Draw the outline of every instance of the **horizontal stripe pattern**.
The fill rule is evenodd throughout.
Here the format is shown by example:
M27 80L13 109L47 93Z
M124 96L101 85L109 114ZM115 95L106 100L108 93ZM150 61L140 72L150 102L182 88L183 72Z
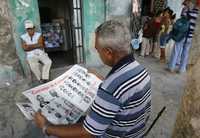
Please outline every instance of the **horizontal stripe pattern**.
M152 89L148 90L142 98L137 100L138 101L133 101L131 102L127 105L122 108L124 109L131 109L139 106L146 101L147 101L147 99L151 97L151 90Z
M121 91L125 88L127 88L125 87L129 85L133 83L131 82L134 82L139 79L143 76L147 75L147 72L144 70L141 71L141 73L140 71L138 75L137 73L135 77L131 77L131 79L130 80L126 80L123 84L122 83L118 89L117 87L117 91L116 89L113 95L116 97L119 97Z
M199 12L197 8L192 8L194 9L184 11L183 15L187 15L187 13L189 17L189 21L190 23L188 33L187 38L192 38L193 36L193 35L195 28L198 16L198 12Z
M123 94L131 88L132 88L139 84L147 77L148 77L148 73L146 71L142 76L137 79L133 80L127 84L121 89L119 91L116 96L117 100L118 99L121 97L122 97Z
M100 87L97 93L97 96L91 107L91 110L84 122L84 128L90 133L101 138L123 138L140 137L144 135L145 129L145 124L149 117L151 109L151 82L150 77L146 69L142 66L136 61L127 64L124 60L126 64L122 65L116 69L113 73L109 75Z
M95 102L94 101L92 108L92 110L101 115L102 116L109 118L114 118L114 117L116 113L115 112L117 111L112 111L108 109L106 109L99 105Z
M129 75L131 74L134 75L138 75L134 73L137 73L133 70L132 69L133 66L135 69L139 69L140 71L141 66L138 65L140 64L136 61L132 63L128 65L123 69L122 69L118 72L115 74L117 75L113 74L108 78L104 81L106 82L102 84L102 88L106 89L107 90L112 94L115 90L118 87L116 86L120 86L123 82L125 82L129 79L133 77Z

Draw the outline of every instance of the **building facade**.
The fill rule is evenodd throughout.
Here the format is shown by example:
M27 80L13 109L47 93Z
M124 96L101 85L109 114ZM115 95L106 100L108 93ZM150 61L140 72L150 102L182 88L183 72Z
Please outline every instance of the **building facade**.
M49 24L54 27L55 23L59 23L61 27L61 32L63 32L63 45L60 49L58 48L48 48L47 50L53 58L55 57L55 50L57 54L63 54L65 56L59 58L52 59L56 64L58 60L63 60L63 64L58 67L60 67L71 64L75 64L84 63L90 66L98 66L102 65L102 64L94 48L94 29L100 24L104 21L109 19L118 18L127 21L128 25L130 23L131 11L131 0L91 0L67 0L69 1L62 0L58 0L55 5L55 1L51 0L4 0L7 5L7 9L9 14L10 22L14 45L19 62L21 66L22 71L26 77L30 75L30 71L26 61L25 54L21 46L21 41L19 36L25 33L24 26L24 21L28 19L32 20L35 24L38 31L44 32L48 35L49 32L45 32L44 30L52 30L49 28ZM174 8L174 0L167 0L170 7ZM69 64L65 59L66 65L64 62L65 57L67 54L70 59ZM182 0L176 0L175 4L180 6ZM145 0L141 0L141 4L145 3ZM59 53L60 50L63 53ZM152 0L152 4L154 0Z

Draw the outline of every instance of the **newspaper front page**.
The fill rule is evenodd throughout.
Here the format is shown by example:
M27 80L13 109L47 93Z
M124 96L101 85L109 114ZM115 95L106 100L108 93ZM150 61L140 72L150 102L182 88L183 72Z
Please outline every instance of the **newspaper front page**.
M87 69L84 68L78 65L74 65L73 67L57 78L47 83L23 92L24 95L30 100L31 104L27 103L32 107L34 111L39 111L37 110L41 109L42 113L51 123L56 124L72 124L76 122L80 117L86 113L95 98L97 91L98 88L101 82L101 80L94 75L90 73L88 73ZM24 113L28 111L22 111L23 107L20 107L20 103L16 104L24 114L26 114L27 119L31 119L31 117L27 117L27 114L31 114L29 113Z

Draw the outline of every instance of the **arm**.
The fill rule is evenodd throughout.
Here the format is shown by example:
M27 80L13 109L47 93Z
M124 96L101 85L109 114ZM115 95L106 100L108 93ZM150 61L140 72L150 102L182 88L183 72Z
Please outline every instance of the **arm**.
M44 37L40 36L37 44L29 45L27 45L22 39L22 47L25 51L29 51L40 48L44 48L45 47L43 38Z
M63 138L94 138L93 136L84 129L82 125L84 124L73 124L75 125L61 126L62 125L56 126L49 126L47 129L47 134L53 135L56 136Z
M168 19L165 26L166 26L165 31L165 33L167 33L169 29L170 23L171 25L171 21L172 20Z
M166 17L164 17L161 23L161 29L163 24L164 26L164 31L163 29L164 32L162 33L167 33L170 23L170 20Z
M81 124L67 125L52 125L52 124L47 127L46 132L49 135L58 136L56 137L63 138L80 138L78 137L83 138L93 138L93 136L84 129L82 124L80 123ZM38 127L42 129L45 125L47 122L46 118L39 112L38 111L35 115L35 122Z

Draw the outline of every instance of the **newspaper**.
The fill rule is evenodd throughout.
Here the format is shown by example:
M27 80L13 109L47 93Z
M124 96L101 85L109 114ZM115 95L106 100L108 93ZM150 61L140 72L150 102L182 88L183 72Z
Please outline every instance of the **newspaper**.
M56 124L72 124L78 121L79 118L86 113L95 98L97 90L101 82L101 80L94 75L90 73L88 73L87 69L84 68L78 65L74 65L74 66L57 78L47 83L36 87L31 89L24 92L22 93L30 100L31 104L27 103L27 105L31 105L31 106L34 111L38 111L40 108L42 113L51 123ZM28 119L32 119L31 115L34 113L31 112L30 114L29 110L22 110L24 109L22 104L18 103L17 105L27 118ZM29 117L26 116L30 115Z
M32 120L33 118L34 113L35 115L35 110L33 109L33 105L30 103L16 103L16 104L23 113L25 117L29 120Z

